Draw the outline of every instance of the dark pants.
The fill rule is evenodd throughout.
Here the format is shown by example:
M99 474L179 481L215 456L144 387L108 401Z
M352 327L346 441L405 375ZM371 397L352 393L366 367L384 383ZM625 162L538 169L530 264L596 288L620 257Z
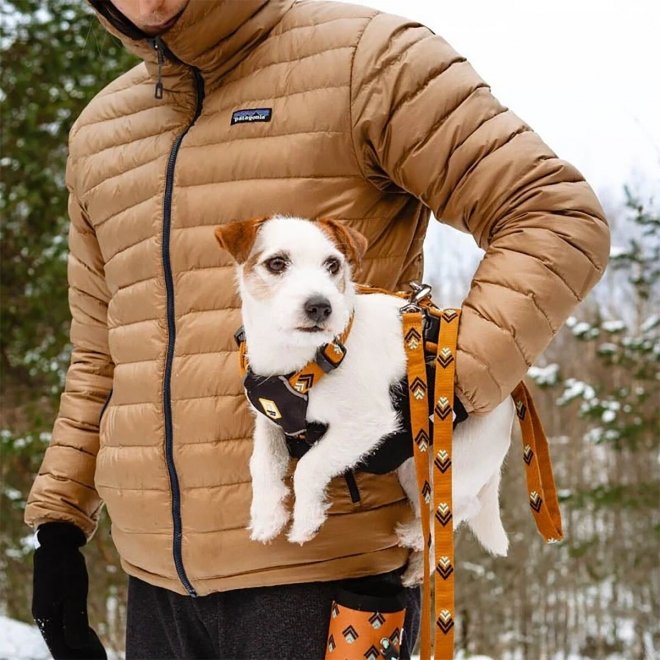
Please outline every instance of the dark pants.
M377 583L399 584L401 569L389 573L361 578L234 590L193 598L150 585L134 577L129 578L127 621L126 660L203 658L230 659L234 658L324 660L332 601L338 587L361 588ZM417 638L420 622L420 588L406 589L406 614L401 658L409 658Z

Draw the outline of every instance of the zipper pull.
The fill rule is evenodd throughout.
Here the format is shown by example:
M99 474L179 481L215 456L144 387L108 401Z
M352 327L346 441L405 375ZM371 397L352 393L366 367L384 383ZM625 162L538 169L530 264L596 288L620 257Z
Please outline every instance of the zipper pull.
M163 99L162 68L164 61L164 54L162 44L159 38L157 37L152 40L152 46L156 52L158 65L157 81L155 87L155 99Z

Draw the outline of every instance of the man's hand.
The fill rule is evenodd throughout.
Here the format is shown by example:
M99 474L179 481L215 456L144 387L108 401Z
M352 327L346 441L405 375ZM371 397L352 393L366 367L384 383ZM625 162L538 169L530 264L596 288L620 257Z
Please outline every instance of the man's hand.
M106 659L106 653L96 633L89 627L87 611L88 577L84 558L79 550L86 542L85 534L77 527L69 523L51 522L39 526L37 536L40 546L34 553L32 614L54 659Z

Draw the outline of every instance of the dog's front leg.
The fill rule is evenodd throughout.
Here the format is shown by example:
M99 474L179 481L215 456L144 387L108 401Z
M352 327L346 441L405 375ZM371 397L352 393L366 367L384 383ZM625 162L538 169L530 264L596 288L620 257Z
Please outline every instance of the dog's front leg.
M252 499L249 530L251 539L265 543L276 537L288 522L290 515L284 503L289 491L285 483L285 476L288 468L289 456L284 436L280 428L258 413L255 420L254 445L250 463L250 469L252 481Z
M302 544L314 537L320 527L326 519L329 505L325 500L325 491L331 479L343 473L358 462L364 452L376 444L379 438L377 432L371 439L366 431L361 434L354 428L343 428L338 423L334 428L331 426L324 437L318 442L299 460L293 477L295 498L293 523L287 537L290 542Z

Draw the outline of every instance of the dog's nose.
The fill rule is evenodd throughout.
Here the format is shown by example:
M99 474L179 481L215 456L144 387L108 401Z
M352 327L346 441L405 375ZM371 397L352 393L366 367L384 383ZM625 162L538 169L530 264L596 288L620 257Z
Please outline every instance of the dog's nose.
M328 299L322 296L316 296L307 300L304 306L305 312L310 319L318 323L323 322L330 315L332 310L330 302Z

